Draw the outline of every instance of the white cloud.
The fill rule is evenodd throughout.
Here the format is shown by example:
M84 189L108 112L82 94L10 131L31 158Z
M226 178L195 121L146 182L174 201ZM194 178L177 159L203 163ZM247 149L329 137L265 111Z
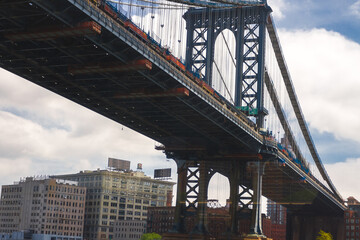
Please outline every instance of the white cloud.
M310 126L317 129L321 132L326 132L333 133L337 138L344 139L350 139L359 142L358 133L360 129L358 122L360 115L360 109L359 105L360 99L360 82L357 72L360 59L360 45L350 40L335 32L327 31L323 29L313 29L308 31L303 30L291 31L287 31L281 30L279 33L286 60L306 119L310 124Z
M76 172L80 170L102 168L106 167L108 156L132 161L132 168L135 169L138 162L143 163L144 171L151 176L154 168L161 167L174 167L174 162L166 162L164 154L154 149L154 141L121 125L87 109L41 88L4 70L0 69L0 127L2 131L0 135L0 153L2 165L0 169L0 185L9 184L25 176Z
M0 157L1 166L0 173L0 184L3 185L9 185L13 183L14 181L18 181L21 177L34 175L31 165L31 159L23 157L12 158Z
M355 16L359 18L360 18L360 0L358 0L358 1L351 5L350 8L350 13Z
M216 173L211 179L209 183L208 194L208 199L217 199L221 205L221 206L225 206L226 204L226 200L229 199L230 193L230 187L229 180L224 176L218 173Z
M350 196L352 196L359 200L360 200L360 186L357 184L360 180L360 175L357 173L360 168L360 158L355 159L348 159L344 162L340 162L332 164L325 165L326 168L334 184L344 199Z
M285 17L285 13L286 7L287 4L285 0L270 0L269 2L268 0L268 5L271 6L272 10L273 10L272 14L275 18L279 19L283 19Z

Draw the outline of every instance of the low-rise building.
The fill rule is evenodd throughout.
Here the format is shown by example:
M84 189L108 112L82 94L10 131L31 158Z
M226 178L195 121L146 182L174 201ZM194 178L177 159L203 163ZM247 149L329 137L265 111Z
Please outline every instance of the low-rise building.
M146 221L144 220L119 220L115 222L114 235L114 240L139 240L141 237L146 231Z

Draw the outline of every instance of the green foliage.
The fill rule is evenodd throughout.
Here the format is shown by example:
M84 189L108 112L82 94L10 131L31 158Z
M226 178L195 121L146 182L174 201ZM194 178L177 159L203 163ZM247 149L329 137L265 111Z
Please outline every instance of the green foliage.
M147 234L143 234L140 240L161 240L162 237L158 234L156 233L145 233Z
M327 233L322 230L320 230L319 234L316 238L316 240L333 240L333 238L331 234L332 233Z

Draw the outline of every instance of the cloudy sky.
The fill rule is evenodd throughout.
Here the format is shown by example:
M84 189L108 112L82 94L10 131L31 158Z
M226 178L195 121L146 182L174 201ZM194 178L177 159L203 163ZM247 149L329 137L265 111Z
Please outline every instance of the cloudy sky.
M285 56L304 114L321 157L330 176L343 197L354 196L360 200L360 187L356 183L360 181L360 143L358 135L360 128L359 120L360 116L360 81L358 73L360 65L360 0L327 1L323 0L319 1L300 0L295 2L287 0L269 0L269 4L272 8ZM175 167L174 161L167 161L162 153L154 150L155 142L93 112L39 87L0 68L0 185L10 184L21 177L50 174L71 173L86 169L105 168L108 157L131 160L133 170L140 161L146 173L151 176L154 168ZM211 198L219 198L224 187L222 183L213 186ZM173 171L173 180L177 180ZM221 182L217 176L215 180Z

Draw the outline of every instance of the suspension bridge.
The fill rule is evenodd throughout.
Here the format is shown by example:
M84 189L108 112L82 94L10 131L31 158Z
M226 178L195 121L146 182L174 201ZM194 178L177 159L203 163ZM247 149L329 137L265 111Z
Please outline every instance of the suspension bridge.
M174 159L178 166L178 178L175 223L174 229L164 239L183 239L189 236L193 239L207 239L206 218L207 190L210 179L217 172L230 179L230 221L226 239L243 239L238 233L238 219L242 210L252 208L251 227L245 239L268 239L262 234L261 219L261 195L288 208L287 239L312 239L320 229L331 232L337 239L343 239L341 230L343 213L346 208L340 195L326 172L311 136L299 103L280 45L270 7L264 0L235 1L231 0L124 0L120 1L90 0L0 0L0 67L5 69L126 126L160 143L156 148L164 152L168 158ZM95 239L105 235L109 239L111 225L85 228L84 238ZM190 214L196 214L196 228L190 233L185 231L186 217Z

